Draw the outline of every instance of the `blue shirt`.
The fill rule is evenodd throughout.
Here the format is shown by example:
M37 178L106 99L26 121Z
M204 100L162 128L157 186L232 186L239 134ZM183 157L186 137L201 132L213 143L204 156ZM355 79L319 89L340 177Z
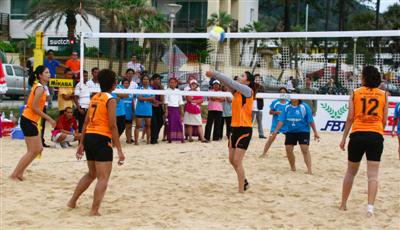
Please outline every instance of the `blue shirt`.
M281 113L283 112L285 107L289 104L289 102L287 99L283 105L280 101L280 99L273 100L270 106L270 110L275 111L281 111ZM274 114L272 118L272 122L270 132L276 131L275 130L275 129L279 121L279 115L275 114ZM286 129L285 125L283 125L280 130L279 132L284 133L286 132Z
M133 94L128 94L128 98L121 98L121 102L122 100L124 105L125 111L125 116L126 120L132 120L133 116L132 105L133 98Z
M152 103L147 101L140 101L138 98L135 113L135 115L142 116L152 116ZM145 98L155 97L153 96L155 95L149 95L142 94L141 96ZM144 88L143 86L139 86L138 89L143 90L144 90ZM150 86L148 86L147 90L151 90L154 89ZM136 97L137 98L141 95L137 94Z
M397 134L400 135L400 102L398 103L397 103L395 108L394 115L394 119L399 119L398 122L397 130Z
M122 98L117 102L116 109L116 114L117 118L119 116L125 116L125 111L124 100L122 100ZM113 93L110 94L115 98L119 97L116 95L118 94ZM117 88L123 88L123 86L121 85L117 85L116 89Z
M290 102L289 104L285 106L284 111L280 114L279 119L279 121L283 122L286 126L286 132L291 133L310 132L310 123L314 122L313 121L313 118L311 109L307 104L302 102L297 106L293 106Z
M60 64L60 62L56 60L51 60L51 61L46 58L44 61L44 65L49 69L50 75L51 78L55 78L56 76L56 66L57 68Z

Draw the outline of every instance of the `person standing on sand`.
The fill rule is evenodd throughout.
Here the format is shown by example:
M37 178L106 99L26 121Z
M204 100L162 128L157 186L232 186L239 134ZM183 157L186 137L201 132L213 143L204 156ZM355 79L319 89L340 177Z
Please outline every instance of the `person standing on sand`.
M77 201L82 193L86 191L93 181L97 178L96 188L95 186L93 201L90 213L91 216L100 216L99 209L107 188L112 168L113 154L113 150L112 146L115 145L118 151L119 160L118 165L124 164L125 157L120 144L118 130L116 122L116 98L111 95L111 91L115 90L117 84L116 79L116 74L112 71L104 68L99 74L98 78L102 92L96 94L91 100L86 118L80 143L76 155L78 160L82 158L84 152L86 153L87 163L89 171L82 177L77 185L73 194L67 205L70 208L75 208Z
M299 144L301 151L303 155L304 161L307 167L307 173L311 175L312 174L311 163L311 156L309 151L310 137L310 126L314 133L314 139L317 140L320 138L316 128L315 123L313 119L312 112L311 108L305 103L298 99L291 99L291 101L284 109L280 114L278 119L279 121L275 129L272 134L272 138L275 139L277 135L284 125L286 129L285 136L285 147L287 155L288 160L292 171L296 171L295 162L295 157L293 151L295 145Z
M237 81L236 81L218 72L207 71L206 76L210 78L213 77L220 81L225 85L232 90L233 95L232 104L232 133L229 140L229 160L236 172L238 180L238 190L241 194L249 188L249 183L245 177L245 173L242 162L252 137L252 112L253 100L255 99L254 90L254 77L251 73L247 71L240 76Z
M384 140L383 135L387 120L388 112L388 93L378 88L381 82L381 77L379 72L374 66L367 66L363 68L361 79L362 83L362 87L354 90L350 96L349 103L349 109L346 123L342 139L339 146L344 152L345 148L346 140L351 128L352 129L348 146L348 164L346 173L343 181L342 198L339 209L344 211L347 210L347 201L351 191L354 179L358 171L360 163L365 152L367 159L368 195L367 217L371 217L374 213L374 204L378 189L378 178L380 161L384 146Z
M38 124L41 118L43 118L51 124L53 128L56 126L56 122L49 116L43 112L47 97L44 86L46 86L48 82L50 77L50 73L48 68L42 65L36 68L34 75L29 76L28 83L32 88L27 102L26 107L23 112L21 117L20 124L22 130L25 137L25 141L27 146L27 153L21 158L13 172L10 177L12 180L19 181L24 181L23 175L26 168L30 165L37 155L41 154L43 148L41 140L41 136L39 135ZM39 81L36 84L35 81Z

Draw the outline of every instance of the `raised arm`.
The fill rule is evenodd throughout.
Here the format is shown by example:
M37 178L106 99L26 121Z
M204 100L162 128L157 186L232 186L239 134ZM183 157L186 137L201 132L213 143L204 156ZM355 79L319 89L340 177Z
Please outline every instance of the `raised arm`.
M244 96L247 97L251 97L252 95L252 89L249 87L243 84L241 84L235 81L231 78L227 76L222 73L216 71L214 72L208 71L207 74L211 75L217 79L222 82L228 87L233 90L238 91Z

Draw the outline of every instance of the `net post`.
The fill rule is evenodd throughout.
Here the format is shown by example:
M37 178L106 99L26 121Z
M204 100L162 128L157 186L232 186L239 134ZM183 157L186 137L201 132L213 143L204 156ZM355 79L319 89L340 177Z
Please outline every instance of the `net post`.
M81 32L80 35L81 35L80 38L80 82L82 82L83 84L84 80L83 74L84 68L84 41L85 33Z

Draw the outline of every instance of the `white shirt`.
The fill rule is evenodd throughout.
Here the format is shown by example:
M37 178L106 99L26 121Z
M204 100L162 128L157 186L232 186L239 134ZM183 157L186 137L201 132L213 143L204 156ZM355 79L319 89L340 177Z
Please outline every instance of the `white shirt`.
M288 80L287 83L287 87L285 87L289 90L294 90L294 89L293 85L292 80Z
M76 85L75 89L74 94L79 97L79 103L81 108L87 109L89 108L90 98L90 90L88 86L88 81L86 84L81 82L80 82Z
M46 94L46 98L45 106L48 106L48 100L47 99L50 98L50 93L49 89L47 85L44 86L44 87Z
M101 92L100 84L98 83L94 83L92 79L88 81L87 82L86 84L90 91L94 90L98 92Z
M253 100L253 101L252 111L259 111L258 107L257 106L257 100Z
M141 73L144 69L143 65L142 65L139 63L138 62L134 63L131 61L127 63L127 67L128 69L132 69L136 72L140 72Z
M181 95L173 94L169 95L165 95L165 104L170 107L179 107L179 106L184 104L183 99ZM169 91L179 91L181 90L174 88L176 89L172 90L171 88L166 89Z

